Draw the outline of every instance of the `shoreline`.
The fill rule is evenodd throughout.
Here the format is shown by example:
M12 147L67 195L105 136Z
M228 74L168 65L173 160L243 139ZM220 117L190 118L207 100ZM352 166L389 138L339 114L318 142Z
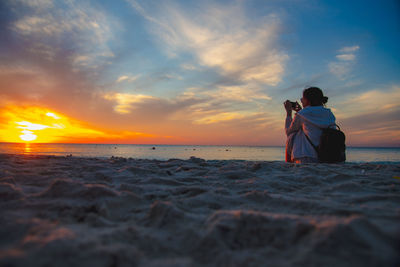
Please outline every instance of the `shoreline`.
M33 154L63 156L70 155L81 157L95 157L108 158L112 156L117 157L167 160L171 158L188 159L193 156L207 160L236 160L259 161L284 161L285 147L249 147L203 146L170 146L134 145L92 145L82 144L76 145L64 144L42 144L38 145L10 144L0 144L0 151L4 153L13 154ZM347 153L347 162L354 162L358 163L365 162L383 163L387 162L400 163L400 148L348 148Z
M0 265L25 266L55 265L60 266L111 266L222 266L308 265L331 266L394 266L400 262L398 254L400 239L400 178L400 166L393 164L355 163L341 164L290 164L280 161L208 160L198 158L161 160L114 158L38 155L0 154L0 220L1 226Z
M263 162L274 163L279 163L296 164L294 163L288 163L283 160L258 160L236 159L205 159L200 157L192 156L185 158L168 158L163 159L153 158L141 158L118 156L88 156L76 155L70 154L66 155L31 153L0 153L0 157L5 156L5 157L14 156L21 156L37 158L68 158L85 159L108 160L113 160L132 161L137 160L160 161L169 161L174 160L187 161L193 159L191 158L207 161L222 161L226 162L231 161L257 162L261 163ZM347 162L334 164L328 163L309 163L305 164L314 165L326 165L328 166L333 165L337 166L353 164L363 164L386 165L400 165L400 161L346 161Z

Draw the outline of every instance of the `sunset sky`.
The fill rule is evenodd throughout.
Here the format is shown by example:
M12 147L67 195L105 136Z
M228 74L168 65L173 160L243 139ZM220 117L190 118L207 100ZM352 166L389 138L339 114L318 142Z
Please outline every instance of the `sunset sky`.
M108 1L64 0L1 0L0 6L0 142L40 142L244 145L285 145L284 120L286 115L282 103L287 99L299 101L303 89L309 86L319 86L329 98L327 106L333 110L338 123L346 134L348 146L400 146L400 5L398 0L366 1L257 0L239 1L158 1L118 0Z

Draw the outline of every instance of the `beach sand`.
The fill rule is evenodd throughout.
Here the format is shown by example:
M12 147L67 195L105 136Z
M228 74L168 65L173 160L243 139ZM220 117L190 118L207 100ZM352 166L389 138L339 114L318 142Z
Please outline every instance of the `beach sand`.
M107 159L0 154L0 266L229 266L399 266L400 245L400 164L312 164L298 165L281 162L207 161L197 158L164 161L116 158Z

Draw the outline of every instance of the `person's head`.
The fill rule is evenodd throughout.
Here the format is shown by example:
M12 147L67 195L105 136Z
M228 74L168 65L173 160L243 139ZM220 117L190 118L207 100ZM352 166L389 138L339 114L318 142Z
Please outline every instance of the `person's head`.
M304 89L303 94L303 98L302 96L301 100L303 107L310 106L321 106L327 103L328 99L328 97L324 96L322 91L320 88L316 87L310 87L306 89Z

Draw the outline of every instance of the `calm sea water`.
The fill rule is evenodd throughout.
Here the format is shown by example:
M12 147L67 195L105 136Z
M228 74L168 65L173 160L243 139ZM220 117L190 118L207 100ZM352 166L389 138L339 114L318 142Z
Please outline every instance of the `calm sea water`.
M23 154L58 155L62 156L69 155L84 157L95 157L108 158L112 156L117 157L166 160L172 158L187 159L193 156L209 160L229 160L233 159L238 160L265 161L284 161L284 147L243 146L198 146L164 145L131 145L87 144L38 144L0 143L0 153ZM400 148L361 148L349 147L347 150L347 162L387 162L400 163Z

